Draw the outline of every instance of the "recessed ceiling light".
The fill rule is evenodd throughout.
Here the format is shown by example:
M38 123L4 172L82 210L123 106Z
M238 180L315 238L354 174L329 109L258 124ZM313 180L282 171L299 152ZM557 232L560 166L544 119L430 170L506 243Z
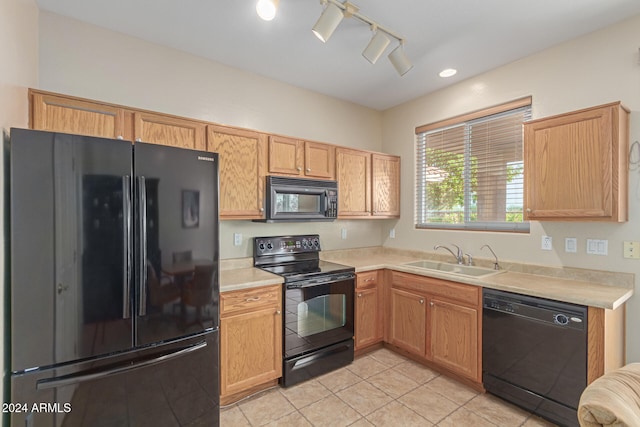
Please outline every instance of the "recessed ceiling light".
M256 11L260 18L266 21L270 21L273 20L276 14L279 0L259 0L256 5Z
M458 72L457 71L456 69L448 68L449 69L445 69L439 73L439 76L444 78L453 76L454 75Z

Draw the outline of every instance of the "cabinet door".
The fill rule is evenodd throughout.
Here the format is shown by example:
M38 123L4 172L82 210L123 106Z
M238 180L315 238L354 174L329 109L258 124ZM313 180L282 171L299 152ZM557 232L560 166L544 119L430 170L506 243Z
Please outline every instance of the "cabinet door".
M479 375L478 326L478 310L438 299L434 298L430 300L430 335L430 353L428 357L438 364L452 371L475 381L480 381Z
M199 122L165 115L142 112L135 112L135 127L134 125L135 140L156 144L199 150L206 150L206 124Z
M123 108L67 97L40 93L31 91L31 128L33 129L109 138L116 138L128 140L132 140L132 130L130 117Z
M220 214L220 219L259 219L264 217L264 205L266 135L256 132L214 125L210 125L208 129L207 150L220 153L220 190L219 194Z
M271 380L279 378L282 372L282 317L278 306L270 306L248 312L221 318L220 339L220 361L221 395L225 396L246 390Z
M627 174L628 130L627 114L618 103L534 121L525 124L525 214L528 219L594 220L625 221L627 214Z
M371 182L371 153L363 151L341 148L336 148L337 179L339 191L338 213L339 217L351 217L364 216L369 217L371 214L371 192L370 188Z
M305 176L317 178L334 179L335 175L335 147L328 144L307 141L304 143L305 169Z
M296 139L277 136L269 136L269 173L299 176L303 175L303 159L304 143Z
M399 217L400 213L400 157L377 154L372 154L372 214L376 216L393 217Z
M426 308L425 297L421 295L393 288L391 290L390 337L390 343L422 357L426 356Z
M380 299L378 287L376 286L370 288L356 289L356 299L355 338L355 349L358 350L367 346L380 342L382 338L379 307Z

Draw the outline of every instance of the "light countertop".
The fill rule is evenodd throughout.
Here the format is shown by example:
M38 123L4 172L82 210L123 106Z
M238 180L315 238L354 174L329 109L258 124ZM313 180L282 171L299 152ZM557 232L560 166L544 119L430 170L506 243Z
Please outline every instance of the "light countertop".
M340 251L321 253L322 259L355 267L356 272L361 272L380 269L388 269L464 283L468 284L583 305L607 309L616 309L629 299L633 293L633 275L629 273L618 273L573 269L555 269L536 266L508 265L507 269L481 277L476 277L411 266L406 263L430 258L420 254L367 249L363 250ZM261 286L279 284L283 282L281 277L258 269L240 264L240 268L234 268L221 271L221 292ZM534 274L541 271L547 274ZM566 277L556 277L562 274Z

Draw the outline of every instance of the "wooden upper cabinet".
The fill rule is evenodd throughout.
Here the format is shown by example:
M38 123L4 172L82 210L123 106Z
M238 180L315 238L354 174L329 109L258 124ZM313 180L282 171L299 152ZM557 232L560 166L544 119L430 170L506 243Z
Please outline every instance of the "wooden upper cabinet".
M371 153L365 151L343 148L336 148L336 174L339 190L338 213L339 217L371 217Z
M303 176L303 160L304 142L296 139L272 135L269 138L269 173L274 174L279 174Z
M220 157L220 190L219 194L220 206L220 219L260 219L264 217L264 197L266 162L266 151L267 139L265 134L241 129L215 125L208 125L207 146L208 151L219 153Z
M400 157L374 153L372 156L372 213L374 216L395 217L400 217Z
M305 176L310 177L326 179L335 179L335 147L331 145L315 142L305 141L304 145L305 147L304 153L305 159Z
M202 122L194 121L161 114L150 113L146 112L134 112L134 126L135 140L150 143L199 150L206 150L206 124Z
M269 138L269 173L273 174L325 179L333 179L335 176L335 147L328 144L297 140L298 139L272 135Z
M525 123L524 161L525 191L525 215L528 220L596 221L626 221L628 213L628 161L629 139L629 112L618 102Z
M84 100L72 97L46 93L31 89L29 93L30 99L30 125L32 129L66 133L93 136L107 138L116 138L128 140L133 140L131 113L123 108L106 104Z

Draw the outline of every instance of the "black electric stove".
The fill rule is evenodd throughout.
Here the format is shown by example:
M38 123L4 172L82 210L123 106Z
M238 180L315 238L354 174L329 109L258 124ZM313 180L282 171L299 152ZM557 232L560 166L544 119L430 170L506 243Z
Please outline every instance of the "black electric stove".
M283 370L282 385L287 387L344 366L352 362L354 357L354 346L353 342L354 322L355 268L319 259L320 245L319 235L298 235L292 236L258 237L254 239L254 266L284 277L283 294Z

